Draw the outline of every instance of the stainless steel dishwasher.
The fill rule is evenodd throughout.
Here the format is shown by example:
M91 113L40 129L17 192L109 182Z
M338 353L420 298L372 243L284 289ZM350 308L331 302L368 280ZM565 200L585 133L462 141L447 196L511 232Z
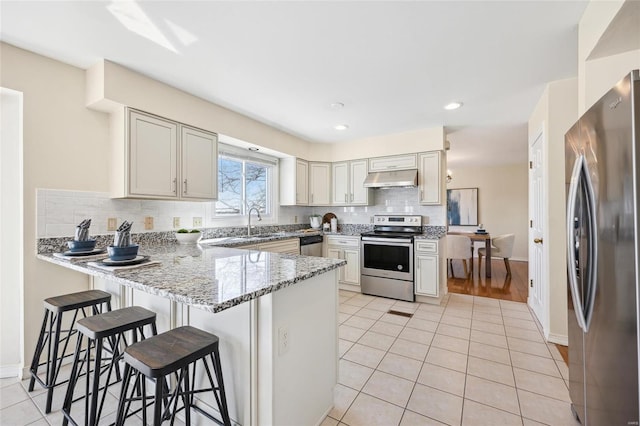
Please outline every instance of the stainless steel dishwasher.
M310 256L322 257L322 249L323 235L313 235L311 236L304 236L300 237L300 247L301 255Z

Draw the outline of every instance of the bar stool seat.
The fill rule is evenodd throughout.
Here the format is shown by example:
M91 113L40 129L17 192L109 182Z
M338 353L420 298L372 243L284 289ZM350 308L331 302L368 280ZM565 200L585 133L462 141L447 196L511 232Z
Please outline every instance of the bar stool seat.
M31 376L28 391L32 392L36 381L47 390L47 398L45 412L50 414L54 388L68 382L68 380L58 380L60 370L63 359L73 355L66 353L70 339L78 332L74 328L78 313L82 313L83 317L87 317L86 308L91 308L92 315L103 313L105 306L107 311L111 310L111 294L98 290L90 290L58 296L45 299L44 304L45 309L43 321L30 368ZM63 313L74 311L73 316L68 329L62 329ZM44 379L39 376L39 368L45 366L45 375ZM46 361L39 362L46 347ZM62 343L62 350L59 349Z
M124 352L125 369L124 380L120 396L116 426L124 423L130 403L139 399L127 396L127 390L132 377L136 375L134 388L143 388L142 403L143 407L147 406L146 400L145 379L141 375L155 380L154 414L153 425L160 425L163 420L174 419L178 411L185 410L185 424L190 425L190 407L219 424L230 426L231 422L228 411L218 348L219 340L217 336L190 326L183 326L155 336L130 346ZM223 421L221 421L194 404L194 394L212 391ZM211 387L202 389L194 389L195 383L190 383L196 376L195 366L198 360L203 360L204 368ZM166 377L172 374L176 375L176 384L169 394L169 388ZM217 384L215 386L207 360L209 355ZM178 398L182 399L183 407L177 408ZM143 421L146 425L146 410L143 410ZM190 373L190 366L194 367Z
M123 350L128 344L125 333L131 331L132 343L145 338L144 327L149 325L153 336L157 334L155 321L157 314L142 307L134 306L108 312L79 320L77 324L77 329L80 334L77 343L72 371L62 410L64 415L63 425L66 426L70 420L73 424L78 424L71 415L72 403L85 398L85 425L98 425L101 415L108 387L121 381L121 377L118 363L122 358ZM82 376L86 377L86 389L88 393L72 400L77 382ZM83 336L88 339L87 350L83 350ZM106 372L106 378L101 385L101 376ZM93 348L93 369L91 369L91 354ZM116 380L112 381L112 375L115 370ZM104 357L103 352L110 353L110 357ZM110 361L105 366L102 361Z

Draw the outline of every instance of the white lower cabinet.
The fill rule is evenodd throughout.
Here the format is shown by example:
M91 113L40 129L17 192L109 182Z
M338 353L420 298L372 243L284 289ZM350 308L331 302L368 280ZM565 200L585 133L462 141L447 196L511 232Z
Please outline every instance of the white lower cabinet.
M256 250L275 253L282 253L298 255L300 254L300 249L299 238L290 238L292 239L279 240L268 242L256 244L251 244L238 246L238 248Z
M340 269L339 278L339 282L341 288L356 291L360 291L360 237L331 235L325 238L326 244L326 257L346 260L347 264Z
M441 281L440 276L440 272L441 255L438 241L424 241L416 240L415 247L415 257L414 261L415 269L415 294L418 295L433 297L440 297L440 292L439 290Z

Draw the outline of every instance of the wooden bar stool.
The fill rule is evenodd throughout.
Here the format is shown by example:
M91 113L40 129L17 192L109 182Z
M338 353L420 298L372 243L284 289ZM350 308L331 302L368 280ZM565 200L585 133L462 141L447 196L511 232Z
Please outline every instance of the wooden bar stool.
M121 381L120 369L118 363L122 360L124 348L128 346L127 335L131 331L131 344L145 338L144 326L150 326L152 336L157 334L155 313L141 307L133 306L82 319L77 322L77 329L79 333L72 370L62 410L64 415L63 426L67 425L69 421L74 425L97 426L100 420L108 388L112 385ZM71 416L72 403L81 399L85 400L84 422L80 423ZM77 382L83 375L85 379L85 392L74 401L73 396ZM85 336L87 340L86 349L82 349ZM101 377L106 373L106 378L101 384ZM115 370L115 381L111 379Z
M126 418L141 410L143 414L143 423L147 424L146 407L153 405L153 426L161 425L162 421L170 419L172 425L176 415L181 410L185 409L185 425L191 425L191 407L219 425L231 426L226 399L218 348L219 340L217 336L190 326L183 326L155 336L130 346L124 352L125 367L117 414L116 425L123 425ZM222 419L218 419L194 404L194 395L205 392L212 392ZM201 359L204 367L204 374L210 387L196 389L196 366ZM147 403L145 376L155 382L154 396L151 403ZM131 402L142 401L141 409L129 414ZM175 385L172 390L166 380L172 374L176 377ZM130 392L129 388L132 377L134 377L134 384ZM134 396L135 391L142 389L138 396ZM215 376L216 387L212 374L211 367ZM179 398L183 404L178 408ZM211 368L207 360L209 356Z
M88 317L85 308L91 308L93 316L103 312L105 306L107 311L111 311L111 294L98 290L90 290L48 298L44 302L45 311L40 333L30 368L31 376L28 392L32 392L36 381L47 390L46 413L51 413L51 408L54 388L69 381L68 380L58 381L58 377L63 360L73 354L66 354L70 338L78 332L74 328L78 313L82 313L83 317ZM63 313L73 311L73 316L68 329L62 329ZM38 371L41 366L46 366L44 379L38 375ZM47 359L43 362L39 362L46 346ZM62 350L59 349L62 343Z

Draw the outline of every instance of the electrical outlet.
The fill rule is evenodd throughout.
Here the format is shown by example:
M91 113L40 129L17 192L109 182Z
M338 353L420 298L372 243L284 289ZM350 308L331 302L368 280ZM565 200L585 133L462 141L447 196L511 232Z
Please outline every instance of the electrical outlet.
M144 229L147 230L153 230L154 226L154 218L151 216L146 216L144 220Z
M107 231L115 231L117 228L117 218L108 218L107 221Z
M298 215L294 216L294 223L298 223L298 216L296 216Z
M180 228L180 217L173 217L173 228Z
M288 352L290 344L290 339L289 330L287 326L283 326L278 328L278 351L279 355L283 355Z
M370 218L370 223L374 223L374 218L372 215Z
M202 227L202 217L193 217L193 227Z

